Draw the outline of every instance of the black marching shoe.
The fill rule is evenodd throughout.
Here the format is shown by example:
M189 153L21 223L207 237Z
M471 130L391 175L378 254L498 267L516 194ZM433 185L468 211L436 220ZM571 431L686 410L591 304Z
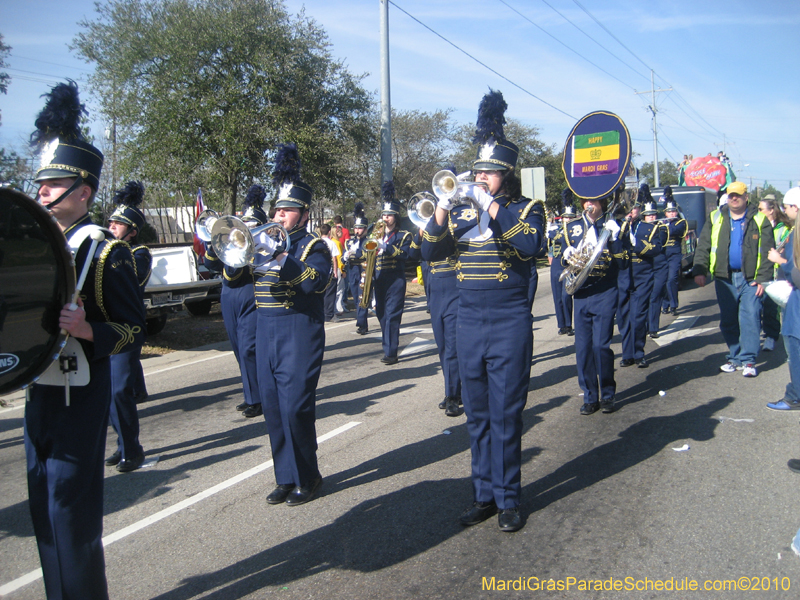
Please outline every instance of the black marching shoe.
M383 356L385 357L381 358L381 362L387 365L393 365L398 363L398 357L396 356Z
M605 414L611 413L615 411L615 398L609 398L601 399L600 404L600 408L602 413L607 413Z
M104 461L107 466L114 466L118 464L121 460L121 453L118 449L110 456Z
M515 532L522 528L522 519L518 508L513 508L511 509L503 509L499 511L498 518L498 525L501 531L506 532Z
M246 402L242 402L244 403L239 404L235 407L237 411L241 412L245 410L249 406Z
M290 494L296 487L294 484L278 484L275 488L266 498L266 502L271 505L276 505L284 503Z
M360 335L365 335L368 333L368 329L366 328L358 327L356 331L357 334Z
M638 368L647 368L649 367L649 363L647 362L646 358L642 358L636 361Z
M622 359L620 362L620 367L628 367L633 365L637 362L633 359Z
M670 309L670 314L674 316L677 316L677 309L678 308L674 307Z
M598 401L593 403L584 403L580 410L580 415L591 415L599 410L599 405Z
M574 328L572 327L568 327L567 335L570 336L574 336L575 334Z
M247 418L253 418L259 416L263 414L263 410L262 405L260 403L256 404L249 405L242 411L242 415Z
M459 522L465 526L470 526L478 524L486 520L497 513L497 507L494 501L489 502L474 502L473 506L463 512L459 518Z
M312 500L316 495L323 482L321 475L320 475L305 487L298 486L293 489L288 495L286 499L286 504L290 506L296 506L304 504Z
M564 335L568 332L568 328L564 327L558 329L558 335Z
M445 396L443 400L438 404L438 408L444 410L446 407L449 397L447 396Z
M448 397L445 410L445 415L449 417L457 417L463 414L463 410L461 407L461 399L458 397Z
M656 339L659 337L659 333L657 332L649 332L648 335L651 339Z
M130 459L124 459L119 462L116 467L117 471L122 473L129 472L136 470L141 467L145 460L145 456L143 452L137 456Z
M667 308L662 308L662 314L666 315L670 313L672 309L669 307L665 307Z

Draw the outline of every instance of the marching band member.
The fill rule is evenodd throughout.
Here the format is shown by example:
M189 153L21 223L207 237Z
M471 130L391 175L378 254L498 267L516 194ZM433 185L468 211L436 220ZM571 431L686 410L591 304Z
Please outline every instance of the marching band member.
M399 331L404 307L406 289L405 266L412 239L410 232L398 229L400 205L394 198L394 185L390 182L384 182L382 189L383 206L382 219L384 226L384 235L379 241L379 247L375 271L374 289L375 293L375 312L381 326L384 355L380 361L387 365L392 365L398 362Z
M31 137L32 144L40 147L42 160L34 181L40 184L38 200L50 211L72 247L78 272L88 260L90 268L75 311L67 304L60 312L58 325L76 339L89 362L89 384L70 388L70 405L66 406L64 386L33 384L25 412L24 436L28 474L29 504L42 566L46 595L50 598L108 598L102 542L104 459L111 398L110 355L140 348L145 338L145 313L130 246L122 240L105 239L98 244L89 238L101 228L93 224L88 213L97 191L103 160L101 152L83 139L78 119L85 110L79 99L75 82L55 86L48 95L47 105L36 120L37 130Z
M432 328L439 355L439 360L445 384L445 397L437 406L445 411L445 416L457 417L463 414L461 394L461 381L459 373L456 340L457 335L458 291L456 275L456 264L459 260L455 240L450 236L441 242L449 246L449 253L445 259L427 262L426 293ZM421 259L421 252L424 236L424 230L420 229L411 244L411 258Z
M610 214L607 214L610 196L599 199L582 199L583 215L564 224L565 249L562 255L564 267L568 267L571 256L580 252L588 243L595 247L603 229L610 231L610 239L597 262L589 273L585 283L573 295L574 309L575 350L579 384L583 392L584 399L580 415L590 415L601 409L603 413L612 413L615 409L616 382L614 376L614 354L610 347L618 297L618 276L621 268L625 263L625 255L619 235L621 227Z
M222 289L220 299L220 306L226 331L241 374L244 401L236 406L236 410L241 411L244 417L253 418L261 415L263 411L258 386L258 374L256 356L256 340L257 318L253 272L250 265L238 268L229 267L221 262L211 244L206 244L204 263L209 270L222 273ZM263 186L255 184L249 188L243 204L244 213L242 219L250 228L262 225L269 220L263 208L266 192Z
M109 466L115 466L118 472L129 472L137 469L143 464L145 456L143 449L139 442L139 422L136 404L147 397L143 371L140 358L141 347L127 352L115 354L110 357L112 386L112 400L110 408L110 421L117 434L117 450L104 462ZM138 236L146 222L145 217L139 207L143 200L144 188L141 182L131 181L123 189L116 192L114 200L118 207L109 219L109 228L116 239L126 241L131 245L139 286L140 297L143 305L144 301L144 290L151 273L152 265L152 256L147 246L138 243Z
M561 216L561 226L555 223L548 227L547 235L553 258L550 267L550 280L555 312L558 326L558 335L574 336L574 330L572 326L573 298L565 291L565 282L560 280L564 267L561 258L566 245L567 234L565 227L566 223L575 217L575 212L573 204L573 192L567 188L562 191L563 212Z
M640 219L641 205L637 202L623 225L620 235L629 258L628 268L620 272L618 283L619 289L619 296L617 312L619 329L622 337L622 358L620 366L625 367L637 364L641 369L649 366L645 357L644 350L647 334L647 321L650 297L653 287L653 256L661 251L661 237L656 223L646 223Z
M364 269L363 243L367 236L368 221L363 209L363 204L359 201L354 208L354 219L353 236L345 242L345 252L343 262L347 263L347 278L351 295L355 303L357 332L360 336L368 333L368 309L360 307L362 277Z
M642 213L645 222L654 224L657 228L657 235L660 239L661 251L653 253L653 288L650 294L647 323L647 334L653 339L657 338L660 327L660 318L662 301L665 297L668 273L669 269L665 249L668 239L668 228L666 223L657 222L657 211L647 184L643 184L641 189L646 189L646 195L651 202L645 205L645 209Z
M457 354L472 455L473 505L460 516L460 524L467 526L482 522L499 511L498 524L502 531L518 531L523 525L519 509L521 498L521 455L522 413L527 400L532 348L532 317L528 302L530 259L541 251L544 240L545 217L541 202L521 197L521 183L515 171L519 149L504 136L506 104L500 92L492 91L481 100L474 142L480 147L473 165L476 181L488 187L472 186L468 193L475 204L454 207L449 199L440 198L434 216L427 225L422 246L423 258L430 261L446 260L453 252L448 237L455 238L459 254L456 265L459 294L458 305Z
M272 183L278 191L274 219L289 233L290 245L288 252L282 250L277 241L264 232L257 236L257 251L270 259L256 268L255 294L257 310L257 331L256 354L258 367L258 386L275 467L276 486L266 499L269 504L301 505L313 499L323 484L316 457L315 398L323 357L325 340L323 295L331 280L332 256L325 242L307 230L313 190L300 179L300 158L295 144L286 144L278 149Z
M665 254L668 265L668 270L666 290L666 297L662 302L662 313L676 315L679 304L678 294L681 273L682 251L683 242L687 232L688 226L686 219L679 217L678 205L673 198L671 187L666 185L663 193L666 203L665 213L668 236Z

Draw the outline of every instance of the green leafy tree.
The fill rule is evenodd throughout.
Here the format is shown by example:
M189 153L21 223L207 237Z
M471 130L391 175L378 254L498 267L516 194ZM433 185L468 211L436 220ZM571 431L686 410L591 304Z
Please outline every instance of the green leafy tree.
M9 185L20 190L30 195L33 190L32 182L33 174L31 167L31 161L19 155L14 151L0 148L0 183Z
M667 160L659 161L659 185L663 187L668 185L673 186L677 186L679 182L678 169L674 162ZM639 169L639 177L641 182L646 182L653 188L655 180L653 162L645 162Z
M269 185L272 158L278 143L297 142L303 164L303 178L313 187L317 198L337 198L351 174L340 148L361 143L371 99L360 85L360 79L331 57L325 32L303 14L291 17L280 0L113 0L96 4L97 19L83 21L71 48L97 67L89 82L115 135L113 152L119 180L124 172L148 182L150 191L174 194L175 189L203 189L210 204L225 204L225 212L233 213L252 181Z

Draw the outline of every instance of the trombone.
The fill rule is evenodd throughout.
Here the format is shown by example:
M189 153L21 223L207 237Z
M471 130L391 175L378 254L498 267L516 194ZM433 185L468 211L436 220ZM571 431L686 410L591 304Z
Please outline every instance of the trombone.
M263 266L270 258L262 251L258 251L255 238L263 233L278 241L278 249L277 253L288 252L291 245L290 237L287 231L280 223L271 222L250 229L244 221L234 216L220 216L214 220L211 226L211 243L219 259L226 265L232 268L241 268L248 265L255 267Z

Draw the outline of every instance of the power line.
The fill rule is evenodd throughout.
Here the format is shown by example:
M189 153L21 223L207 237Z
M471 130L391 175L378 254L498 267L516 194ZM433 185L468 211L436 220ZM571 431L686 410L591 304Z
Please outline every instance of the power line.
M491 72L533 98L562 114L572 119L577 120L577 118L552 104L537 96L481 61L424 23L399 6L394 1L389 0L390 4L410 18L453 47L465 55Z
M497 0L506 6L511 10L530 23L555 41L587 62L597 69L601 71L622 84L634 90L634 88L590 60L568 45L563 42L526 16L506 2L505 0Z
M8 56L28 60L29 60L41 63L64 68L68 68L83 71L87 73L91 73L94 71L80 67L67 65L51 62L29 57L16 54L12 52Z

